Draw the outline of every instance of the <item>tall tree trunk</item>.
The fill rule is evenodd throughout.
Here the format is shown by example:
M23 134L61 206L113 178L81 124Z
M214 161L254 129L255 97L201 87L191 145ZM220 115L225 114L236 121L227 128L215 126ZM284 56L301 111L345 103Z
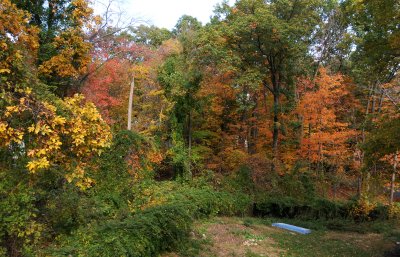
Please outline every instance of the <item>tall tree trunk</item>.
M338 184L335 180L333 183L333 197L336 201L337 198Z
M373 91L376 85L377 84L373 84L369 86L369 91L367 99L367 104L365 112L365 116L364 123L362 128L361 139L363 144L365 141L365 126L367 122L368 117L370 110L371 102L371 98L373 95L374 94ZM363 182L363 175L360 170L357 181L358 185L357 190L357 195L360 199L362 192ZM364 151L360 148L361 153L360 156L360 164L363 165L364 161ZM365 172L369 173L369 169ZM368 180L367 183L369 183Z
M369 113L371 102L371 98L373 95L373 91L375 87L375 84L372 84L369 89L368 97L367 102L366 113L366 117Z
M304 136L304 118L303 116L299 114L297 117L300 125L300 129L298 134L299 140L300 145L302 145L302 143Z
M371 112L372 114L375 113L375 109L377 97L375 91L377 85L375 83L372 89L372 93L371 98L372 96Z
M273 122L274 120L273 127L273 140L272 145L273 155L273 159L271 168L272 172L276 171L276 164L278 156L278 150L279 128L279 111L280 103L279 99L280 95L280 84L279 80L280 80L279 74L274 67L270 67L271 77L272 86L269 86L267 82L265 80L263 83L265 88L267 88L273 95Z
M128 108L128 115L127 130L129 130L130 132L132 125L132 114L133 96L135 84L135 79L134 74L130 85L129 103Z
M253 97L252 102L254 102L255 103L253 108L251 110L251 115L250 113L251 120L252 121L248 123L250 124L248 134L248 151L246 151L250 154L254 154L256 153L256 149L258 133L257 121L258 119L256 111L258 107L258 98L256 94Z
M55 15L57 6L56 5L55 1L50 1L52 0L48 1L48 5L47 20L47 31L45 41L46 43L50 42L51 39L54 34L52 36L52 33L54 33L53 28Z
M192 142L192 112L193 111L189 110L188 123L188 154L189 158L188 163L188 176L191 181L192 178L191 162L191 158Z
M393 168L392 176L391 180L390 197L389 204L392 205L394 201L395 182L396 175L398 162L398 152L397 150L394 157Z
M279 75L275 73L272 73L272 77L273 95L274 100L273 113L273 118L274 122L273 127L273 148L274 158L278 157L277 156L278 148L279 128L279 112L280 102L279 100L280 94Z
M279 109L278 111L279 105L279 96L278 94L274 94L274 114L273 121L274 119L273 132L273 149L274 153L276 153L278 148L279 127L279 119L278 114L279 116Z
M279 104L279 94L275 93L274 94L273 93L274 97L273 117L274 122L273 125L273 142L272 147L273 153L273 157L271 169L272 172L276 172L277 168L278 154L278 147L279 127L279 116L278 118L279 110L278 112Z
M318 142L318 154L319 158L318 163L318 172L321 172L319 173L323 175L325 174L323 168L323 158L322 147L322 143L320 142Z
M357 179L357 197L359 198L361 197L362 189L362 177L360 174Z
M308 152L307 156L308 162L308 169L309 173L311 170L311 146L309 142L307 149L308 147ZM308 128L308 138L310 141L311 136L312 128L311 122L309 119Z
M371 171L369 169L366 171L365 186L365 191L367 196L369 196L370 192L370 187L371 175Z
M266 115L268 113L267 98L267 89L265 85L264 84L263 91L263 104L265 111Z
M382 106L384 97L384 93L382 89L381 88L381 93L379 99L378 112L380 113L382 109Z

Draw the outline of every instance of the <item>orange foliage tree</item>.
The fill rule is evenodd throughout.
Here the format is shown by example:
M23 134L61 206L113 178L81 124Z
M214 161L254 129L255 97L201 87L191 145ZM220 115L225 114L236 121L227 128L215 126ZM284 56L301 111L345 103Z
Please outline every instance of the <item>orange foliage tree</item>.
M351 128L350 124L345 117L351 115L350 100L355 101L352 96L344 77L340 74L330 75L326 69L320 69L320 74L314 81L305 80L301 85L298 92L300 99L296 112L301 117L302 123L302 132L300 146L298 151L299 157L307 159L310 164L317 164L318 169L323 169L324 164L334 167L334 170L343 170L344 166L350 163L353 151L351 141L355 138L356 130Z

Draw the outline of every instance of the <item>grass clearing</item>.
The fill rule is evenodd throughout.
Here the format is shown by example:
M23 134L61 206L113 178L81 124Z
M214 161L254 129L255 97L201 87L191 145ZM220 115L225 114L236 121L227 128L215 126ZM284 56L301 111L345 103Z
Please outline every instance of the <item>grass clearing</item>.
M296 220L284 220L252 218L233 218L220 217L211 219L200 221L195 224L193 233L189 242L176 253L163 255L163 257L170 257L179 256L192 257L196 256L205 257L261 257L263 256L276 257L390 257L399 256L396 250L396 240L399 240L400 232L393 227L389 231L389 225L377 232L376 233L373 224L361 224L357 232L331 230L327 229L325 223L317 222L307 222ZM302 235L269 226L273 222L278 221L298 225L302 225L313 230L311 234L307 235ZM305 226L310 224L312 227Z

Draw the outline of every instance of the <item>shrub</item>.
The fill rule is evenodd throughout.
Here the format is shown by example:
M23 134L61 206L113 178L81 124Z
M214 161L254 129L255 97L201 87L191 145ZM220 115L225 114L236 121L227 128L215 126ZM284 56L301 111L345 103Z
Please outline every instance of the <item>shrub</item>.
M251 201L250 197L242 193L229 193L216 191L209 186L193 187L187 184L183 184L175 182L167 182L153 183L155 182L150 180L148 184L137 185L134 189L135 198L131 204L131 209L136 210L145 209L149 207L168 204L185 204L189 208L194 210L193 214L195 218L199 218L217 215L225 215L229 216L236 215L244 215L250 213Z
M218 192L209 187L196 188L174 182L168 182L156 183L150 180L148 184L137 185L136 192L136 198L132 200L130 208L135 211L133 215L128 215L124 217L111 217L107 220L101 220L97 219L86 226L82 226L73 232L71 236L66 235L59 238L60 245L53 245L53 249L46 253L51 255L94 256L157 256L160 252L172 249L187 240L193 218L203 218L216 215L243 215L249 210L250 198L244 195Z
M328 219L343 218L347 218L348 214L346 205L340 202L331 201L327 199L323 199L319 198L320 199L316 199L311 202L310 210L312 214L311 216L316 219Z
M255 204L254 213L257 216L271 216L283 218L294 218L309 219L313 220L318 219L328 220L341 219L347 219L358 222L393 219L398 219L400 216L400 205L395 205L390 206L386 205L378 205L371 203L365 199L355 200L344 202L333 201L326 199L316 198L309 201L304 201L289 197L275 198L277 197L268 197ZM332 226L336 226L334 223Z
M309 211L310 206L309 206L298 200L290 197L284 197L280 198L268 198L256 204L255 203L254 214L258 216L272 216L286 218L292 218L297 217L303 215Z
M398 203L394 203L396 204L390 205L388 207L388 216L389 218L400 219L400 204Z
M177 203L181 202L186 204L188 206L192 206L195 210L193 214L195 218L200 218L218 215L232 216L235 215L244 215L249 213L249 207L251 206L251 202L250 198L246 195L238 193L234 194L223 192L214 191L210 188L185 188L185 189L175 194L174 199Z
M254 194L256 189L255 188L255 184L253 181L252 175L252 171L249 167L245 165L241 165L237 171L230 174L221 178L221 183L217 186L220 188L225 191L235 193L244 193L250 195Z
M0 256L6 256L12 253L20 254L22 256L31 256L35 245L42 239L45 226L41 221L38 216L39 211L36 205L39 194L29 186L29 181L26 177L24 172L20 170L7 170L0 166L0 252Z
M53 248L46 253L57 256L63 255L82 256L129 256L133 257L148 256L156 256L162 251L173 249L186 240L190 231L190 227L192 223L191 211L186 209L184 205L165 205L150 208L124 220L112 220L102 223L92 223L75 231L70 237L64 237L60 238L61 245Z
M356 201L354 201L350 204L349 213L349 214L354 220L359 221L367 221L371 220L371 215L374 211L376 209L376 205L368 200L367 198L363 197Z

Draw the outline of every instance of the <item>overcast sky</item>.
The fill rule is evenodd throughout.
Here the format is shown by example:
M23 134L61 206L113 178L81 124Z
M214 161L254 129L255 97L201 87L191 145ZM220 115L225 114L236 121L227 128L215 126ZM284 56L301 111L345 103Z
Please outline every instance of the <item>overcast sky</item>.
M221 3L223 0L119 0L119 4L127 16L137 19L148 21L149 23L158 27L163 27L169 29L173 28L180 17L185 14L195 17L203 23L203 25L209 21L209 19L213 12L215 5ZM100 13L102 9L103 9L100 4L95 6L96 13ZM98 0L104 3L109 2L106 0ZM234 0L229 0L230 4L234 3Z

